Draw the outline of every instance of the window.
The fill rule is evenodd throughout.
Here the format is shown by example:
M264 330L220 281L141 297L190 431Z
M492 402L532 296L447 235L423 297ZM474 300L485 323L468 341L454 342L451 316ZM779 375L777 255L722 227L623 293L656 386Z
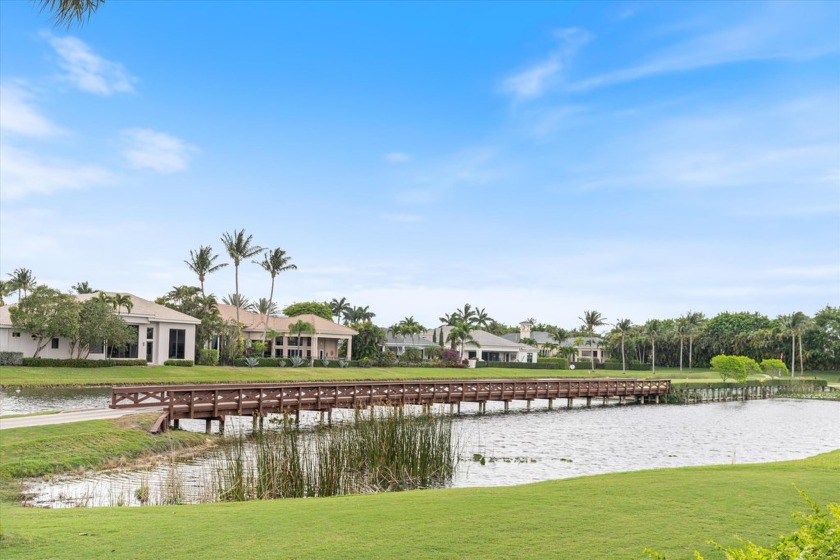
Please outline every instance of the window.
M186 333L185 329L170 329L169 334L169 359L185 359L185 348L186 346L185 342L186 338L185 333Z
M299 341L298 337L287 337L287 341L286 346L297 346L299 345Z
M527 363L532 363L533 361L533 355L532 353L528 353L527 356Z
M54 349L58 349L59 347L59 338L52 338L51 343L51 348Z
M281 348L276 348L275 351L275 357L278 358L283 358L283 349Z
M106 353L109 358L119 359L123 358L134 359L138 359L138 350L139 326L135 325L129 325L129 327L133 332L133 341L128 343L123 346L113 346L109 345Z
M220 350L220 336L215 334L212 338L211 345L211 349L218 350Z
M302 357L302 350L298 349L289 349L288 352L288 357L292 358L293 357Z
M146 330L146 336L147 340L153 340L154 338L154 328L150 327L149 326Z
M19 332L12 332L12 337L15 338L19 338L21 335L21 333Z
M280 346L283 344L283 337L281 336L279 336L275 338L275 345Z

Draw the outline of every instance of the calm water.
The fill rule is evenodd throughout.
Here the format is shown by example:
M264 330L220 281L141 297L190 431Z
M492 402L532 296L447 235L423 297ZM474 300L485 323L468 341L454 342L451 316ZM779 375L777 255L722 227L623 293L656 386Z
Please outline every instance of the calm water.
M68 410L106 408L110 405L111 388L78 389L40 388L7 388L0 391L0 415L19 414L57 410Z
M679 466L763 462L801 458L840 448L840 402L776 399L772 400L681 405L612 406L574 409L518 411L478 416L470 413L475 406L463 405L464 415L455 420L455 428L460 437L462 460L451 485L457 487L511 485L590 474ZM210 499L206 481L212 477L212 468L206 458L147 470L94 475L83 479L71 478L36 484L29 488L34 505L57 507L88 505L137 505L134 491L142 485L149 485L151 503L165 502L162 487L176 485L185 501L204 501ZM181 421L184 429L203 430L204 421ZM318 415L309 413L302 416L304 424L314 422ZM486 457L484 465L472 460L474 453ZM501 411L501 406L488 405L488 411ZM249 420L238 425L244 429L251 428Z

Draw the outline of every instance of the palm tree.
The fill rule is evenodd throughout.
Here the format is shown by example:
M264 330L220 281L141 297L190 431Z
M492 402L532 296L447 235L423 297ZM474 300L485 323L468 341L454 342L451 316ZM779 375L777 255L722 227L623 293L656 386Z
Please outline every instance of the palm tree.
M705 315L700 312L689 311L685 317L688 324L689 350L689 354L688 358L689 362L689 369L692 369L693 355L693 338L699 334L706 320Z
M550 335L557 343L558 348L562 346L566 339L569 338L569 334L570 334L567 330L560 327L556 327L550 331Z
M426 328L416 321L413 316L405 318L396 325L400 334L406 336L410 336L413 344L416 335L426 331Z
M784 334L787 334L791 336L792 347L791 356L791 377L795 377L795 365L796 345L797 323L794 318L794 314L789 315L782 315L777 318L782 327Z
M254 261L270 274L271 278L271 286L268 304L265 314L263 340L267 331L268 312L271 308L273 304L273 295L276 277L279 273L291 270L296 270L298 266L290 263L291 257L286 256L286 252L279 248L266 252L262 261L258 262Z
M792 316L793 330L798 338L800 370L800 375L804 375L804 369L803 350L802 337L803 333L809 329L811 325L811 320L807 315L800 311L796 311Z
M298 321L289 325L289 334L297 334L297 345L299 349L302 346L301 341L301 333L315 333L315 328L313 324L309 322L301 320ZM302 355L302 349L301 352Z
M683 356L684 342L690 331L690 327L687 316L678 317L674 322L674 333L678 337L680 345L679 358L679 367L681 373L683 370Z
M251 308L256 310L257 313L266 317L265 321L267 322L268 315L275 316L279 315L280 311L276 303L272 302L267 298L259 298L255 303L251 304Z
M470 326L477 326L477 314L476 310L472 308L471 304L465 303L463 309L464 310L456 310L456 312L460 317L462 321L466 323Z
M201 245L197 251L190 250L190 259L184 261L187 265L197 276L200 282L201 290L202 294L205 294L204 283L207 275L215 272L228 265L228 263L215 264L215 262L220 256L214 255L211 247Z
M225 304L233 306L238 309L242 309L248 311L254 308L254 305L247 297L240 294L228 294L227 296L223 296L222 301Z
M475 315L475 326L485 329L492 323L493 319L487 314L484 308L476 308Z
M245 236L245 229L242 230L234 230L233 233L224 233L221 238L226 250L233 261L235 268L235 292L238 300L239 292L239 283L238 272L240 263L244 260L252 258L264 250L261 246L253 245L253 235ZM237 304L236 309L236 319L239 331L239 337L241 337L241 326L239 314L239 307Z
M454 344L460 343L460 359L463 360L464 348L466 343L471 342L480 347L476 340L474 338L471 333L471 326L466 322L462 321L453 326L447 336L446 340Z
M18 293L18 300L21 301L21 291L23 295L24 300L28 292L33 290L37 284L36 280L30 269L23 268L19 268L8 274L12 286Z
M583 317L579 317L583 324L583 328L590 338L595 338L594 328L605 325L606 323L600 312L592 310L594 311L584 311ZM594 371L594 352L590 351L591 365L592 370Z
M440 316L438 320L445 325L452 326L456 324L459 318L457 311L451 314L445 313L441 318Z
M5 305L4 298L12 294L15 290L13 285L11 281L0 280L0 306Z
M36 0L36 3L40 5L39 11L43 12L46 11L52 12L52 17L56 25L65 25L69 28L74 22L80 24L88 20L92 14L96 12L100 5L104 4L105 0Z
M644 332L651 338L652 344L652 372L655 376L655 357L656 339L662 328L662 323L658 320L654 319L646 322L644 326Z
M130 313L133 307L133 303L129 294L116 294L109 299L114 308L120 315L120 309L124 306L126 309L127 313Z
M330 303L332 313L336 318L336 322L339 323L346 314L346 313L352 309L352 306L348 303L346 298L342 297L340 300L334 298Z
M622 373L626 373L625 344L625 339L628 332L633 326L631 319L618 319L614 326L614 332L620 337L621 343L622 365Z
M93 293L97 290L92 289L87 281L83 281L73 285L71 289L76 291L77 294L88 294Z

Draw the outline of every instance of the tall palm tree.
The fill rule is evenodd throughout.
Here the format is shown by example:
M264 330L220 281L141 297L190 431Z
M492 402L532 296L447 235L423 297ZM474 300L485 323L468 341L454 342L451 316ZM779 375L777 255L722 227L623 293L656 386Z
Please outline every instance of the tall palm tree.
M289 325L289 334L296 334L297 340L297 345L299 349L302 346L301 341L301 334L306 333L315 333L315 328L313 324L309 322L302 320L298 320L298 321ZM302 354L302 349L301 352L301 357L303 357ZM313 355L314 358L314 352Z
M76 291L77 294L88 294L93 293L97 290L92 289L87 281L82 281L72 286L72 290Z
M268 315L275 316L279 315L280 311L276 303L269 300L269 298L260 298L252 304L253 308L258 313L266 317L266 323Z
M36 279L30 269L20 268L7 275L12 279L10 281L13 287L18 293L18 300L21 301L21 291L23 294L23 299L25 299L28 292L33 290L37 285Z
M369 306L365 306L363 307L359 306L352 309L357 321L370 321L377 315L369 310Z
M622 373L626 373L625 344L625 339L628 332L633 326L631 319L618 319L614 326L614 331L620 338L621 343L622 365Z
M692 369L693 357L693 340L701 331L706 320L704 313L689 311L685 317L688 324L689 352L688 360L689 362L689 369Z
M803 350L802 337L803 333L809 329L811 325L811 320L807 315L800 311L797 311L792 315L793 329L798 338L800 370L800 375L804 375L804 369Z
M212 247L201 245L197 251L190 250L190 259L184 261L187 265L197 276L200 282L202 296L205 294L204 284L206 276L215 272L228 265L228 263L214 264L220 255L214 255Z
M484 308L476 308L475 315L475 326L485 329L488 327L493 320L486 312Z
M579 317L582 323L582 327L591 339L595 337L594 328L605 325L606 323L600 312L592 310L594 311L584 311L583 317ZM592 372L594 370L594 352L590 351L591 363Z
M105 0L35 0L35 3L39 5L39 11L43 12L46 11L52 12L52 17L56 25L65 25L69 28L74 23L82 24L87 21L90 17L101 5L105 3Z
M470 326L477 326L477 312L470 304L466 303L462 309L456 310L456 312L460 317L462 321L466 323Z
M248 311L252 310L254 308L254 304L246 296L239 294L228 294L227 296L223 296L222 301L225 304L233 306L238 309L242 309Z
M343 317L345 317L346 313L352 309L352 307L344 296L340 299L333 299L330 303L332 314L336 318L336 322L340 323Z
M262 261L258 262L254 261L270 274L271 278L271 285L268 308L265 313L263 339L265 339L265 335L267 331L268 309L273 305L273 295L276 277L279 273L291 270L296 270L297 266L291 263L291 257L287 256L285 251L279 248L271 250L267 250Z
M661 334L662 326L661 321L654 319L646 322L644 326L644 332L651 338L652 344L652 372L655 376L655 358L656 340L658 335Z
M457 311L451 314L445 313L441 318L440 316L438 320L445 325L449 326L453 326L456 324L459 317Z
M791 377L795 377L795 366L796 344L796 337L798 325L796 320L794 317L795 313L790 315L782 315L777 318L782 327L784 334L787 334L791 336L792 347L791 356L791 369L790 367Z
M690 327L687 316L678 317L674 322L674 334L679 338L679 367L681 373L683 370L683 356L684 342L690 331Z
M133 307L133 303L129 294L114 294L110 299L111 303L116 311L120 314L120 309L124 307L126 308L127 313L130 313Z
M239 292L239 279L238 275L239 267L242 261L253 257L263 251L262 247L253 244L253 236L249 235L246 237L244 228L241 230L235 230L231 233L223 233L221 240L234 264L235 268L235 292L238 300ZM241 338L241 326L239 314L239 305L236 308L236 319L238 327L238 334Z
M472 335L471 332L471 325L464 321L461 321L452 327L446 339L448 341L454 344L460 343L460 359L463 360L464 348L466 343L471 342L478 346L479 345Z

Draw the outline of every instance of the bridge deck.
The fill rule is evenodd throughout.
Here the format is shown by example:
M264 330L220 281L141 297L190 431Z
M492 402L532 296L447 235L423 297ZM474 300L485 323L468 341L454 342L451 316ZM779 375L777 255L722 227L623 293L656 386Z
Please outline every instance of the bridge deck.
M593 397L645 397L668 394L672 385L669 380L618 379L611 378L590 379L563 378L559 379L491 379L342 382L277 383L122 387L113 387L111 409L149 407L166 409L170 420L185 418L223 418L229 415L249 415L260 416L270 413L292 413L302 410L326 411L336 408L362 408L375 405L452 404L464 402L480 403L499 401Z

